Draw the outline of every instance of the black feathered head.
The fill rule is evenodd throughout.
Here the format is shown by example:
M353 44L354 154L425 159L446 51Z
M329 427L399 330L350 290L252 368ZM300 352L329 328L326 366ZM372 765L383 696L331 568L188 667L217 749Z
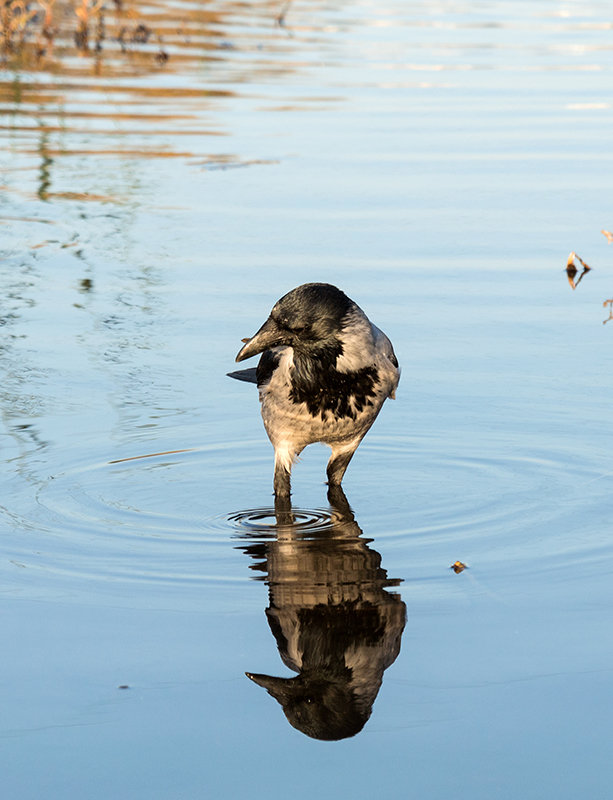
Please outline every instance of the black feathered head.
M348 313L357 306L340 289L328 283L308 283L294 289L282 297L274 306L266 322L238 353L235 361L239 362L277 346L292 346L298 351L317 353L322 350L338 349L338 334Z

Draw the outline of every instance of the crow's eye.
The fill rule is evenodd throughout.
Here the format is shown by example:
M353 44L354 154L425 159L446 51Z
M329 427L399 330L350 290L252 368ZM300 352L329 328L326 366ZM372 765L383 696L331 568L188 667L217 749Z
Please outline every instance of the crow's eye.
M271 314L271 316L278 328L284 331L292 331L292 329L285 318Z

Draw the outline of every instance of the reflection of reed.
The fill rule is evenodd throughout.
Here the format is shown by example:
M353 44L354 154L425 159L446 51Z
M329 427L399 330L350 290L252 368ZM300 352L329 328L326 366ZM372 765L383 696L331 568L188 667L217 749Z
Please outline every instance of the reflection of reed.
M51 175L50 168L53 163L53 159L49 156L48 149L48 133L42 128L39 146L39 153L41 157L41 161L39 171L39 178L37 194L42 201L47 201L49 190L51 183Z
M299 673L297 677L285 678L249 673L248 677L269 692L281 705L290 724L313 738L331 740L346 738L359 732L368 719L382 682L384 670L392 664L398 655L405 622L406 608L399 595L385 591L387 587L398 585L399 581L390 580L381 565L381 557L363 537L341 489L328 496L333 510L329 526L313 534L301 533L292 520L291 506L276 506L277 523L275 539L256 541L241 548L257 562L255 568L264 572L269 588L269 606L266 613L282 659L286 666Z
M23 0L1 0L0 5L0 52L5 59L8 53L18 52L24 48L30 27L38 11Z
M219 141L231 131L221 113L229 104L254 102L250 92L241 93L240 86L260 82L280 81L300 67L294 52L289 50L286 39L272 23L279 11L280 0L264 0L252 6L233 2L196 4L183 0L160 4L131 0L109 0L103 5L97 0L30 0L24 7L20 0L0 0L0 61L5 67L5 79L0 81L0 132L13 150L27 156L36 155L40 130L47 132L46 155L55 160L56 183L68 157L101 155L131 159L169 158L192 159L195 167L207 170L275 163L275 159L252 158L228 151ZM71 184L64 199L116 201L115 192L99 192L101 175L113 175L90 158L81 160L81 169L69 171ZM26 17L19 10L26 7L37 12ZM50 191L39 199L53 199ZM158 79L162 68L167 79Z
M119 55L132 59L136 56L141 65L154 69L165 65L171 58L165 42L179 48L171 57L184 61L188 54L202 53L216 48L216 42L227 20L250 13L261 14L270 23L274 18L282 26L291 1L286 3L280 13L278 0L264 0L257 8L247 9L243 3L226 2L216 8L213 4L193 4L179 0L166 4L145 3L140 0L114 0L111 4L101 0L0 0L0 57L14 67L26 67L30 69L47 69L54 54L57 62L76 53L98 59L103 50L110 55L111 61Z
M42 66L51 58L56 40L60 41L63 51L67 50L67 42L72 39L75 49L81 53L93 52L99 54L106 38L105 0L38 0L26 3L22 0L0 0L0 52L6 61L10 56L14 66L27 62L30 67L35 65ZM116 20L122 19L123 5L121 0L116 0L114 4ZM136 31L147 27L137 21L134 26ZM129 38L134 43L140 43L136 35ZM138 10L132 9L131 17L138 16ZM124 39L127 28L125 24L122 29ZM120 36L113 36L114 41L120 41Z

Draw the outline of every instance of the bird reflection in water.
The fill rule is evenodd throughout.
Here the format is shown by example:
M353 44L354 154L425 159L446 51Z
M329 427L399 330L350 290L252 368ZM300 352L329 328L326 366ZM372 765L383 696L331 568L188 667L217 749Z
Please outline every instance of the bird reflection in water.
M278 701L291 725L312 738L337 741L357 734L369 719L385 671L398 657L406 616L406 607L399 595L385 590L401 582L387 577L378 552L368 546L370 540L364 539L342 489L330 488L328 495L332 513L328 523L308 532L298 523L288 498L278 499L275 508L276 526L266 528L269 538L263 541L264 531L255 529L244 538L257 540L240 548L258 562L251 567L264 573L269 589L269 603L266 614L284 665L299 673L297 677L285 678L247 672L247 676Z

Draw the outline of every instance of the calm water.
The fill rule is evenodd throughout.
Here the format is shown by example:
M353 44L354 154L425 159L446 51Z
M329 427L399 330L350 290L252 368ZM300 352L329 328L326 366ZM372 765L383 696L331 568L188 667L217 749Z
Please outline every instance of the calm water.
M7 63L0 82L0 254L1 551L0 568L3 708L0 737L3 795L8 798L126 798L317 797L542 798L609 798L613 580L611 375L613 272L610 231L613 32L609 2L305 2L293 0L282 27L274 23L281 5L179 2L126 8L121 19L108 12L102 54L77 54L65 29L42 62ZM272 510L272 451L261 425L255 388L227 379L242 337L252 335L281 294L310 279L334 282L356 300L393 341L404 372L395 403L388 403L350 465L344 484L348 503L325 497L325 448L311 447L294 470L294 520ZM564 270L570 250L593 267L572 290ZM134 41L138 23L150 29L146 42ZM469 567L457 575L450 567L457 559Z

